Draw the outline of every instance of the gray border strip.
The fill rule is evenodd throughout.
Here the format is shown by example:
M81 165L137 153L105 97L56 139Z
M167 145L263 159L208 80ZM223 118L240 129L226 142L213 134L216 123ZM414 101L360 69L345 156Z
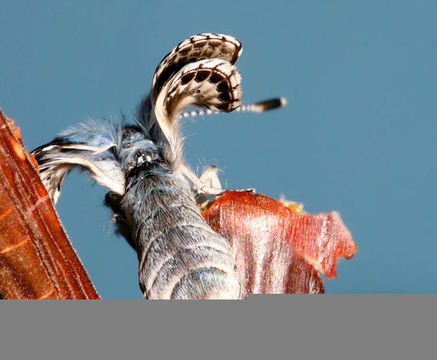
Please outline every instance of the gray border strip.
M351 359L434 359L436 355L437 333L437 295L259 295L250 297L245 301L176 302L172 301L52 301L37 302L23 301L0 301L0 358L5 359L128 359L132 358L155 359L267 359L316 359L320 358Z

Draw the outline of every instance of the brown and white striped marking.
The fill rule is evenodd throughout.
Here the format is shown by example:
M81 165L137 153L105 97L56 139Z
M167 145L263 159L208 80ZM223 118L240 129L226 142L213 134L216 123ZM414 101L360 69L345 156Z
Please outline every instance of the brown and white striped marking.
M215 58L224 60L234 64L242 53L242 46L240 42L233 37L228 35L208 33L205 33L192 36L177 45L170 53L165 56L156 69L152 84L152 98L156 99L160 91L166 82L183 67L188 64L197 61L205 59L211 59Z

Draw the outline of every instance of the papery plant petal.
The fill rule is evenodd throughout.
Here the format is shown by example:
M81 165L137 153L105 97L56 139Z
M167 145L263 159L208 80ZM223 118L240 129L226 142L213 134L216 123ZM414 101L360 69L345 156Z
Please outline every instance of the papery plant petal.
M335 268L339 257L350 257L356 252L356 247L349 233L337 213L313 215L295 213L279 201L248 191L228 191L211 205L203 214L212 228L230 241L235 253L237 265L244 284L248 293L320 293L324 292L322 280L313 265L327 277L335 276Z

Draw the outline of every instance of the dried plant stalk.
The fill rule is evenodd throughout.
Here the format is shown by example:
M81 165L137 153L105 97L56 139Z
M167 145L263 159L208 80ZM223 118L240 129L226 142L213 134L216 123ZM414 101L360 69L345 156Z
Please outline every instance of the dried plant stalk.
M18 129L0 110L0 295L5 299L99 299L98 295L70 242L61 224L44 187L39 178L36 163L29 153L24 149Z

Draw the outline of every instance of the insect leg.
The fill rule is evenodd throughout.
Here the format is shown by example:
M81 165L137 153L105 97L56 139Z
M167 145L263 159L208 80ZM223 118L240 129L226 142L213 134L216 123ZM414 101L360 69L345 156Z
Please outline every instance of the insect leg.
M202 179L198 177L184 164L180 169L183 176L187 178L190 183L194 186L194 190L196 194L217 195L222 195L226 190L221 188L221 185L219 179L218 182L220 187L217 188L209 185L216 185L216 183L209 183L209 179L204 177L203 179L206 183L202 181Z

